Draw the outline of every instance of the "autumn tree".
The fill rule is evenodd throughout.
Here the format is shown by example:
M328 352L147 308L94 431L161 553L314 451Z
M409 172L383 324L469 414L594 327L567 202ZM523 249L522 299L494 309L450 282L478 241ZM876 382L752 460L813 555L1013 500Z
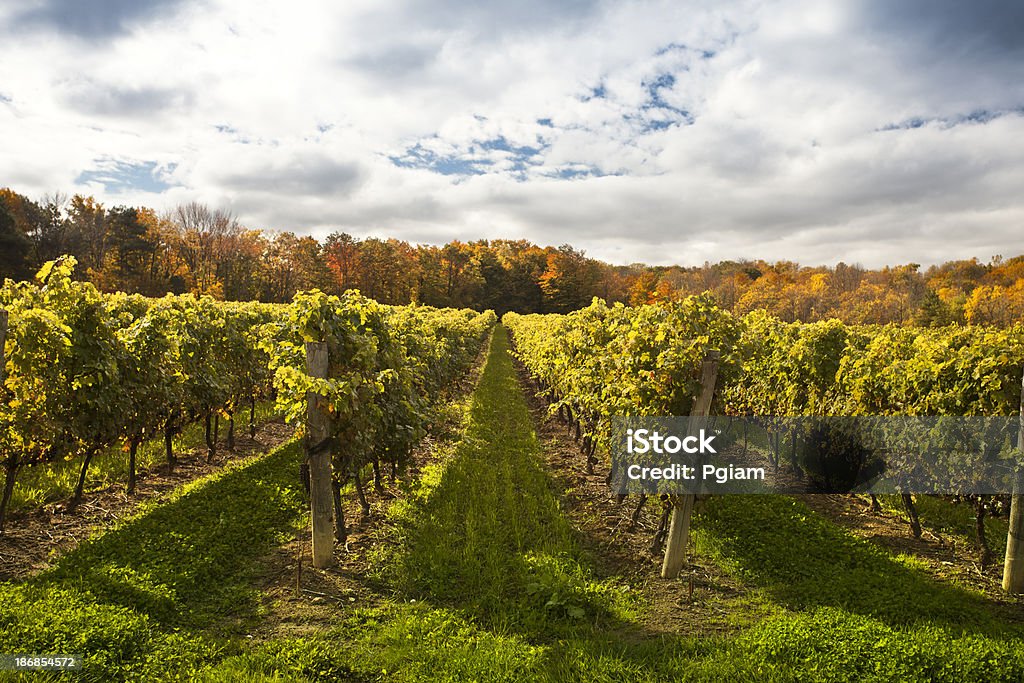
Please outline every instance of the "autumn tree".
M655 292L660 279L657 273L650 269L638 273L629 289L628 303L632 306L639 306L653 302L655 297Z
M442 269L443 297L446 306L458 307L471 297L470 293L479 283L479 272L472 269L474 252L471 246L456 240L445 245L440 251L440 261Z
M416 249L418 277L417 290L419 302L431 306L442 307L448 305L449 300L445 280L444 266L440 248L433 245L421 245Z
M964 309L967 322L973 324L984 324L1002 326L1008 326L1024 320L1024 280L1019 280L1009 287L983 285L974 289L968 298Z
M525 240L493 240L490 246L497 255L500 263L505 270L504 277L505 287L502 293L500 310L527 312L540 312L543 308L543 292L540 285L540 279L547 266L547 255L544 250Z
M858 265L849 265L841 261L834 268L832 276L832 282L838 294L842 295L848 293L855 291L859 286L864 276L864 268Z
M495 310L500 316L511 310L507 305L506 293L509 287L509 273L496 251L489 248L479 248L474 258L474 267L479 274L481 282L481 288L479 302L481 308Z
M545 310L551 312L568 312L586 306L593 298L599 279L599 270L596 262L586 258L583 252L576 250L569 245L564 245L550 251L547 258L547 268L540 278L540 284L544 297Z
M225 265L230 258L230 247L233 242L232 238L243 230L231 213L221 210L213 210L203 204L191 202L176 207L171 213L170 219L179 231L178 250L187 267L193 291L200 294L210 294L222 299L224 292L224 284L221 277Z
M71 199L67 214L68 222L68 242L71 250L79 259L80 268L84 271L93 271L98 272L101 268L109 246L108 239L107 211L103 205L92 197L76 194Z
M358 288L357 276L359 269L359 241L346 233L332 232L326 239L323 246L323 255L333 280L330 291L339 294L345 290Z
M871 270L841 262L832 267L806 267L790 261L739 260L688 266L613 265L590 259L571 246L541 247L525 240L455 240L444 245L413 245L398 239L358 238L334 231L323 242L292 232L271 232L242 226L231 213L194 202L183 204L160 216L147 207L116 206L109 209L92 197L54 193L35 201L9 188L0 189L0 276L27 277L45 262L69 253L82 264L76 274L88 277L104 291L123 290L153 296L191 291L233 300L287 301L297 290L317 288L336 294L351 287L385 303L403 304L414 300L429 305L525 312L568 311L588 305L593 297L636 304L672 300L708 291L720 306L741 314L758 308L787 321L809 322L837 317L849 322L934 326L956 323L1007 325L1024 318L1024 255L982 263L976 258L946 262L923 271L917 263Z
M263 266L264 282L261 299L268 302L285 302L291 300L296 292L329 287L333 278L321 252L321 247L315 239L309 236L299 237L291 232L282 232L269 244L265 253Z
M393 239L384 240L372 238L361 241L359 250L358 281L360 290L364 295L384 303L401 304L416 300L419 277L417 254L407 242Z

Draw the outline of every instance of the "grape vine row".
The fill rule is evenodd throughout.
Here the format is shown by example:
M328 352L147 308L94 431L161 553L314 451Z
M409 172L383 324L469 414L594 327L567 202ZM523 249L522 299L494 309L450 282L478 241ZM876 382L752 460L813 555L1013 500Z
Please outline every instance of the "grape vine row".
M59 460L77 460L82 467L71 507L82 498L90 461L102 450L124 443L130 460L129 489L135 487L135 453L143 440L163 438L169 470L176 464L172 438L188 424L205 420L208 459L216 453L216 424L222 417L228 421L228 447L232 448L236 415L248 406L252 420L256 399L273 397L288 420L301 423L307 390L327 396L338 425L337 443L344 444L336 464L340 482L372 461L376 473L383 462L398 470L425 430L426 406L439 390L466 370L496 319L494 314L414 306L386 307L351 291L337 298L316 291L297 295L291 304L222 303L205 296L182 295L151 299L136 295L100 293L91 283L74 280L75 258L65 257L44 265L34 282L6 281L0 291L0 307L8 312L0 402L0 458L5 472L0 511L1 530L19 470ZM334 364L327 380L313 380L304 373L303 342L314 340L330 342Z

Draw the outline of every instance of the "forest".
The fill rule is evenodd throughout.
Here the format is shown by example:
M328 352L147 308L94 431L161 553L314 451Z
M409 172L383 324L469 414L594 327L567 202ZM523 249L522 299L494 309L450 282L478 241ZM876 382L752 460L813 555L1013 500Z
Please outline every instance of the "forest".
M191 202L160 213L148 207L105 206L91 196L54 194L34 200L6 187L0 190L0 278L28 279L46 262L68 253L79 261L78 274L105 292L123 291L151 296L191 293L228 301L289 302L296 292L315 288L334 295L352 288L379 302L398 305L416 302L424 305L524 313L566 313L589 305L594 297L634 305L680 300L689 295L710 292L718 305L740 315L760 308L787 322L810 322L838 318L852 324L886 324L940 326L955 323L1006 326L1024 317L1024 256L993 255L987 263L974 258L927 266L913 263L872 269L840 262L833 266L803 266L794 262L741 259L691 266L612 265L589 257L572 245L540 246L521 239L451 241L443 246L415 244L393 238L359 237L336 230L320 240L308 235L245 226L230 212Z

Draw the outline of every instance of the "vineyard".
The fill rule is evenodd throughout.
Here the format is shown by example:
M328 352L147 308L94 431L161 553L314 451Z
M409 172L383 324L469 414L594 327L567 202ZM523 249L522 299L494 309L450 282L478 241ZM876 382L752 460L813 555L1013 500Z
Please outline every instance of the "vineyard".
M509 327L521 359L541 384L553 406L572 423L589 471L593 471L596 453L609 442L612 417L626 415L690 415L701 388L701 365L711 351L720 362L712 412L729 416L832 416L957 415L1013 416L1022 414L1021 392L1024 369L1024 325L1003 329L953 326L936 328L847 325L837 320L805 324L783 322L758 310L738 319L705 297L690 297L675 305L628 307L596 301L590 306L568 315L505 315L503 322ZM1009 496L967 494L955 496L973 505L984 564L992 559L983 524L987 514L1009 512ZM796 475L807 475L814 464L798 461L795 435L786 450L776 436L775 444L767 444L769 462L777 468L787 451L791 456L789 466ZM922 532L912 495L901 496L916 537Z
M596 445L608 438L608 419L615 415L688 415L699 388L699 367L709 350L717 350L722 358L714 409L724 415L1017 415L1020 408L1021 373L1024 368L1024 325L1003 329L980 327L919 328L847 325L837 320L808 324L786 323L758 311L738 319L703 297L691 297L676 305L628 307L595 301L591 306L568 315L506 315L503 322L511 331L519 356L553 394L555 408L567 410L580 424L583 439Z
M357 293L299 292L289 304L221 303L208 297L105 294L75 278L75 260L47 263L33 283L7 281L0 293L4 364L0 449L5 471L1 524L20 478L56 465L75 467L77 484L59 514L72 515L90 499L90 464L102 457L126 458L128 494L137 488L136 453L158 445L168 473L188 458L215 459L243 434L255 434L261 410L273 412L296 436L132 509L38 570L0 585L0 653L77 654L86 680L540 680L1015 681L1024 676L1020 601L994 584L992 526L1015 546L1004 520L1016 495L872 498L874 525L907 530L894 551L864 536L827 505L848 505L852 498L778 495L640 498L609 495L612 417L697 414L737 417L912 415L1015 416L1020 412L1024 327L908 327L785 323L760 311L737 317L704 296L636 308L601 302L565 315L495 313L380 304ZM776 470L813 478L815 462L797 455L796 436L783 435L760 449ZM966 509L978 533L973 540L936 524ZM174 446L186 430L200 435L195 450ZM676 548L679 563L671 573L657 567ZM677 521L694 542L678 547ZM27 517L21 509L6 520L13 527Z
M195 421L204 423L208 459L215 457L220 419L227 420L227 448L232 449L237 417L248 415L247 429L253 430L256 401L270 396L289 422L303 416L309 391L323 395L338 426L335 486L343 486L352 478L361 488L360 471L371 463L378 485L383 467L403 468L406 456L423 434L424 404L444 386L465 371L494 321L493 313L383 306L352 291L339 298L317 293L298 295L290 305L222 303L187 295L150 299L135 295L103 295L91 284L73 280L74 258L48 263L38 274L38 284L8 281L0 292L0 306L7 310L5 356L4 400L0 407L0 449L5 475L0 511L0 532L20 470L60 461L79 462L80 473L70 506L81 503L91 461L99 452L124 444L129 460L128 492L135 488L135 455L144 440L163 439L168 470L176 465L173 436ZM335 360L327 379L314 382L305 374L304 342L329 340Z

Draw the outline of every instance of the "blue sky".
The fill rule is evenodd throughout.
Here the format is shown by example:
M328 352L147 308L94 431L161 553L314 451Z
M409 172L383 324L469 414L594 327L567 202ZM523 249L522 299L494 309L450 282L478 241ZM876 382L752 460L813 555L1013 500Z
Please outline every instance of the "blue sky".
M193 199L230 210L251 227L324 235L339 228L358 236L394 236L418 242L507 237L552 244L569 242L607 261L692 264L734 258L792 259L807 263L859 262L869 266L1024 253L1024 7L1019 3L940 0L802 2L458 2L452 0L250 3L233 0L7 0L0 8L0 121L6 144L0 159L0 183L37 198L55 191L91 193L107 204L143 204L163 211Z

